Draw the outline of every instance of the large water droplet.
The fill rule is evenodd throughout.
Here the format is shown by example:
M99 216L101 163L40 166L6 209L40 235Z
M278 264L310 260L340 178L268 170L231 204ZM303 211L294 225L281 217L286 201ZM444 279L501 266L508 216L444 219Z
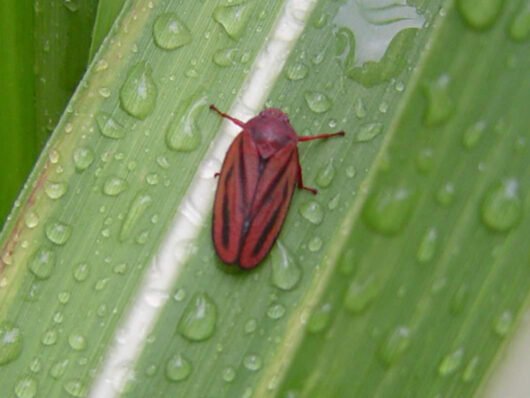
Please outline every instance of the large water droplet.
M363 217L365 221L371 228L380 233L384 234L393 235L398 233L404 228L411 216L415 203L415 194L408 188L402 186L398 187L391 187L387 186L378 190L371 194L366 203L363 210Z
M182 381L188 378L191 373L192 369L191 364L189 360L179 353L173 356L167 361L165 371L166 377L171 381L176 381L174 382Z
M250 5L245 3L216 7L213 14L214 20L220 24L231 38L236 40L240 38L244 31L250 17L252 9Z
M43 280L49 278L51 275L55 266L56 258L55 252L49 248L43 247L35 252L30 259L28 265L29 270L39 279Z
M45 233L47 238L53 243L57 245L64 245L69 239L71 235L72 229L68 224L63 223L59 221L52 220L46 224Z
M166 13L157 17L153 26L153 34L155 42L160 48L168 50L173 50L191 43L192 39L191 33L187 26L181 21L175 13Z
M75 398L83 398L87 396L88 391L86 386L81 380L77 379L73 379L68 381L64 384L64 390L69 394Z
M214 333L217 317L217 310L213 301L204 293L199 293L194 295L186 307L178 324L178 331L186 338L193 341L200 341L208 339Z
M103 193L109 196L116 196L125 191L128 186L127 181L122 178L114 176L109 176L105 181L103 185Z
M381 283L379 279L374 276L371 276L363 280L357 280L352 281L344 298L344 307L350 312L354 314L358 314L366 310L377 297L381 289Z
M83 171L87 169L93 162L95 157L94 153L90 148L86 147L79 147L74 151L73 156L74 165L78 171Z
M249 354L251 355L248 355L244 358L243 363L245 367L246 368L251 371L257 371L261 368L262 364L262 361L259 355L253 354Z
M198 118L201 111L207 103L207 98L203 97L197 100L192 97L186 101L181 105L172 119L166 131L166 142L169 148L177 151L188 152L195 150L201 144L201 133L198 124Z
M411 333L409 327L399 326L389 334L384 342L381 347L379 352L381 360L388 366L392 365L400 358L410 345L411 337Z
M146 193L143 192L136 195L136 196L132 201L126 216L125 216L120 233L120 240L124 241L128 239L132 233L138 221L143 215L152 202L152 197Z
M125 81L122 86L120 92L120 103L123 109L132 116L142 120L152 113L156 105L157 93L157 88L152 76L152 69L146 62L140 62L130 69Z
M2 321L0 324L0 366L4 365L13 361L18 358L22 350L23 343L21 331L16 325L9 321Z
M320 92L314 91L306 91L304 95L305 100L308 106L313 112L318 113L323 113L327 111L331 108L332 104L331 99L327 95Z
M446 355L442 360L438 368L438 373L442 376L447 376L452 374L461 366L464 355L464 349L460 348Z
M422 263L426 263L432 260L434 256L436 250L436 246L438 238L438 234L436 228L430 228L424 235L417 252L417 258L418 262Z
M321 167L317 173L316 182L319 187L324 188L328 187L331 183L335 175L335 168L333 163L333 159L329 159L324 166Z
M516 12L510 25L508 30L510 38L515 41L524 41L530 37L530 3L527 1L522 1L520 4L520 9Z
M424 85L425 94L428 102L426 112L424 118L425 124L428 126L436 126L444 123L450 118L454 110L454 104L449 92L449 84L450 80L448 75L442 75L437 80L429 82Z
M315 201L309 201L301 205L299 209L300 214L307 220L313 224L317 225L322 222L324 216L324 212L321 205Z
M100 133L104 136L108 138L115 139L122 139L125 135L125 129L123 125L117 121L109 114L104 112L101 112L96 115L96 120Z
M492 26L499 15L504 2L503 0L457 0L457 7L465 21L474 29L482 30Z
M298 283L302 275L302 270L298 264L279 240L271 253L272 271L272 281L273 285L282 290L292 290Z
M507 179L492 187L486 194L483 200L481 208L481 213L482 221L490 228L499 232L505 232L515 227L520 221L522 213L522 202L519 193L519 184L517 180L513 179Z
M317 333L321 332L327 328L331 320L332 310L333 306L329 303L324 303L313 310L307 324L307 331L310 333Z
M371 140L380 134L383 128L382 123L374 122L375 123L370 123L362 125L356 135L356 140L359 142L366 142Z
M45 192L47 196L51 199L55 200L59 199L65 195L68 189L68 187L67 183L63 182L59 182L47 181L45 185Z
M38 387L37 380L30 376L24 376L19 380L15 386L15 394L17 398L32 398L36 396L38 391Z

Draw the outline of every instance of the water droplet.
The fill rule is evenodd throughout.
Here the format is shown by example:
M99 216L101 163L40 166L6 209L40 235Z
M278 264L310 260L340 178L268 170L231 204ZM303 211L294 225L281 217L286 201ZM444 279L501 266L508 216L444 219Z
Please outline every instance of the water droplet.
M479 363L479 358L478 356L474 356L469 362L466 367L464 371L462 376L462 380L466 383L470 382L475 378L477 374L477 370Z
M316 182L319 187L324 188L328 187L331 183L335 175L335 168L333 163L333 159L329 159L324 166L321 167L317 173Z
M223 48L225 49L220 49L215 52L212 59L215 64L222 67L226 67L231 66L237 63L240 53L238 48Z
M429 82L424 85L424 89L428 104L424 118L424 121L427 126L436 126L444 123L452 116L454 109L454 104L452 99L449 94L449 84L450 80L448 75L442 75L437 80Z
M53 220L46 223L45 233L47 238L53 243L57 245L64 245L69 239L71 235L72 230L71 226L64 223L57 221Z
M354 314L359 314L368 308L377 297L381 289L382 285L380 280L374 276L370 276L363 280L354 280L350 285L344 297L344 307L350 312Z
M520 9L515 13L508 30L510 38L515 41L523 41L530 37L530 3L526 2L520 2Z
M199 293L194 295L186 307L182 315L178 324L178 331L186 338L193 341L200 341L208 339L214 333L217 317L217 310L213 301L204 293Z
M295 81L303 79L308 75L309 69L306 65L300 62L299 63L295 63L287 67L286 72L287 78L290 80Z
M445 207L450 205L453 201L454 200L455 192L454 184L450 182L443 184L443 186L437 191L436 198L437 202L441 205Z
M166 132L166 142L169 148L177 151L186 152L190 152L196 149L201 144L201 134L198 122L198 118L200 113L207 103L207 98L203 97L197 100L192 97L179 106L179 108L169 125Z
M307 324L307 331L314 334L319 333L326 329L330 323L331 317L332 305L328 303L324 303L313 310Z
M382 123L377 122L373 123L370 123L362 125L357 133L356 138L357 142L366 142L371 140L377 136L381 133L383 127Z
M11 362L18 358L22 350L23 342L22 335L20 329L16 325L9 321L2 321L0 324L0 366Z
M482 203L481 210L482 221L491 229L500 232L505 232L515 227L520 221L522 213L522 202L519 193L519 184L517 180L513 179L507 179L492 187L486 194Z
M431 148L422 148L418 153L416 160L416 165L419 171L423 174L427 174L432 170L434 163L434 156L433 152Z
M116 196L125 191L128 186L127 181L119 177L111 176L104 181L103 187L103 193L109 196Z
M67 183L63 182L57 182L47 181L45 185L45 192L47 196L51 199L55 200L59 199L65 195L68 189L68 187Z
M354 106L355 114L357 117L357 118L361 119L365 117L367 112L366 109L365 105L362 99L361 98L357 98Z
M302 271L300 267L281 242L278 241L271 254L272 270L272 281L273 285L282 290L292 290L297 285L300 280L302 275Z
M257 322L256 320L252 318L247 321L244 326L244 330L246 334L250 334L254 333L257 329Z
M250 354L245 357L243 361L245 368L251 371L257 371L261 368L262 364L262 361L259 355L254 354Z
M457 7L460 13L469 26L475 29L480 30L486 29L493 25L493 24L499 15L504 1L502 0L457 0Z
M152 69L146 62L140 62L131 68L120 90L120 103L123 109L132 116L142 120L152 113L156 104L157 92L157 88L152 76Z
M85 398L88 392L86 387L85 384L81 381L77 379L73 379L68 381L64 384L64 389L67 393L76 398Z
M63 0L63 4L69 11L74 12L78 11L80 7L80 0Z
M191 364L189 360L179 353L173 356L167 361L165 371L166 377L171 381L176 381L174 382L182 381L188 378L191 373L192 369Z
M89 269L88 264L84 263L81 263L74 269L73 274L75 280L79 282L81 282L87 279L89 273Z
M50 346L56 344L58 338L58 334L56 330L54 329L49 329L44 332L44 333L41 339L41 343L46 346Z
M86 339L83 335L76 333L72 333L68 338L68 342L71 348L77 351L81 351L86 349L87 345L87 343Z
M464 352L463 348L460 348L445 356L442 360L438 368L438 372L440 376L447 376L453 374L461 365L463 360Z
M283 317L286 311L285 307L283 305L279 304L272 304L267 311L267 313L268 317L274 320L279 319Z
M419 263L426 263L432 260L435 254L438 237L437 229L431 227L424 235L422 240L419 246L416 257Z
M252 7L248 4L243 3L241 4L237 4L225 6L219 6L215 8L213 15L214 20L220 24L231 38L235 40L239 39L243 33L251 15Z
M230 367L228 367L224 369L222 373L222 377L225 382L231 382L235 379L236 375L234 368Z
M132 232L138 221L141 218L153 201L151 196L146 193L141 192L132 200L131 204L123 222L122 227L120 233L120 241L124 241L128 239L132 233Z
M168 50L173 50L191 43L192 39L191 33L187 26L181 21L175 13L165 13L167 14L162 14L157 17L153 26L153 35L155 42L160 48Z
M388 366L392 365L400 358L410 345L411 337L411 332L409 328L404 326L398 326L388 335L381 347L379 352L381 360Z
M26 227L32 229L39 225L39 217L37 213L33 211L28 211L30 212L27 212L24 219ZM8 263L6 262L4 261L4 263Z
M486 128L486 124L484 121L480 121L467 128L464 133L462 142L465 148L470 150L476 146L480 140Z
M63 376L68 366L69 362L69 360L65 359L66 360L61 360L57 362L51 367L50 372L51 377L55 379L58 379Z
M454 315L458 314L462 312L467 302L469 294L469 288L465 285L461 285L454 294L451 299L450 306L450 310Z
M411 190L405 187L393 187L387 186L372 193L369 197L363 209L363 214L365 222L375 231L383 234L392 235L399 233L405 226L410 218L415 206L415 195Z
M125 135L125 129L123 125L117 121L109 114L104 112L101 112L96 115L96 120L100 133L104 136L113 139L122 139Z
M307 220L313 224L317 225L322 222L324 216L324 212L321 205L315 201L308 201L301 205L299 209L300 214Z
M511 329L514 319L512 312L507 310L501 313L494 321L494 333L500 337L504 337L508 334Z
M25 376L20 379L15 386L15 395L19 398L31 398L35 397L38 391L38 386L37 382L34 378L29 376Z
M306 91L304 95L305 100L308 106L313 112L318 113L323 113L329 110L332 106L332 102L330 98L326 95L322 93L315 91Z
M37 279L43 280L49 278L51 275L55 266L56 256L54 251L46 247L42 247L35 252L30 259L28 265L29 270L35 275Z
M86 147L79 147L74 151L73 156L74 165L78 171L83 171L90 167L93 162L95 157L94 152L90 148Z
M320 250L322 246L323 243L320 237L314 237L309 241L308 245L308 249L312 252L316 252Z
M331 210L333 210L338 206L340 199L340 193L339 193L335 195L334 196L331 200L330 200L328 204L328 208Z

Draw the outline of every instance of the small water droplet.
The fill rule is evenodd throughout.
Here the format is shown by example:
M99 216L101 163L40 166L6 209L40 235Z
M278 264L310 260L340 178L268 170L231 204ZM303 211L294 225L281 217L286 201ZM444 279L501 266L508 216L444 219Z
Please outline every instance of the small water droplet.
M24 219L26 227L32 229L39 225L39 217L37 213L33 211L28 211L30 212L27 212ZM4 263L8 263L5 260Z
M21 353L23 345L23 341L21 331L15 324L9 321L2 321L0 324L0 366L9 363L13 361L19 357Z
M327 111L331 108L332 104L331 99L327 95L320 92L314 91L306 91L304 95L305 100L308 106L313 112L318 113L323 113Z
M381 289L382 285L379 279L374 276L370 276L363 280L353 280L346 293L344 299L344 307L350 312L354 314L359 314L368 308L377 297Z
M182 381L186 379L191 375L192 369L191 362L180 353L173 356L167 361L165 371L166 377L171 381L177 382Z
M237 63L240 55L240 52L238 48L224 48L216 51L213 56L213 62L217 65L221 67L226 67L231 66Z
M425 95L426 95L428 103L424 119L425 124L430 127L440 125L446 122L451 116L454 110L454 104L449 92L449 84L450 80L448 75L442 75L437 80L428 82L424 86Z
M437 229L431 227L424 235L419 246L416 257L418 261L423 264L428 262L432 260L435 254L438 237Z
M321 332L327 328L331 320L332 305L329 303L324 303L313 310L309 319L307 323L307 332L315 334Z
M28 265L29 270L34 274L37 279L43 280L49 278L51 275L55 266L56 258L55 252L49 248L43 247L37 249L30 259Z
M213 16L214 20L220 24L231 38L235 40L239 39L243 33L250 17L252 9L250 5L245 3L223 6L219 6L214 9Z
M142 120L148 117L155 108L158 90L152 76L152 69L146 62L140 62L131 68L120 90L120 104L123 109L132 116Z
M329 159L324 166L321 167L317 173L316 182L319 187L324 188L328 187L331 183L335 175L335 168L333 163L333 159Z
M464 354L464 349L460 348L446 355L442 360L438 368L438 372L440 376L447 376L453 374L461 365L463 360Z
M357 117L357 118L361 119L365 117L367 112L366 109L365 105L362 99L360 97L356 99L354 107L355 113L355 114Z
M251 371L257 371L261 368L262 364L262 361L259 355L254 354L250 354L245 357L243 361L245 368Z
M63 4L69 11L74 12L78 11L80 7L80 0L63 0Z
M126 190L128 186L127 181L119 177L113 176L109 176L105 181L103 185L103 193L109 196L116 196L120 194Z
M374 123L370 123L362 125L356 135L357 142L365 142L369 141L373 139L380 134L383 128L382 123L376 122Z
M268 317L274 320L279 319L283 317L286 311L284 306L280 304L272 304L267 311L267 313Z
M123 222L122 227L120 233L120 241L124 241L128 239L132 233L138 221L143 215L151 204L153 200L151 196L146 193L141 192L133 199L131 203L128 211Z
M477 370L479 363L479 358L478 356L474 356L469 362L466 367L464 371L462 376L462 380L466 383L468 383L472 381L477 375Z
M388 235L394 235L400 232L405 226L410 218L415 206L415 195L410 189L402 186L398 187L387 186L372 193L369 197L363 209L363 217L368 226L377 232Z
M254 333L257 329L257 322L255 319L251 318L246 322L244 326L244 330L246 334L250 334Z
M125 135L125 129L123 125L117 121L109 114L104 112L101 112L96 115L96 120L100 133L104 136L108 138L115 139L122 139Z
M73 274L75 280L79 282L81 282L87 279L89 273L89 269L88 264L84 263L81 263L74 269Z
M334 196L331 200L330 200L328 204L328 208L331 210L333 210L338 206L340 199L340 193L339 193L335 195Z
M153 26L153 36L156 44L161 48L167 50L173 50L184 46L192 42L192 38L191 33L187 26L181 21L175 13L166 13L160 15L157 17Z
M83 171L90 167L93 162L95 157L94 152L90 148L86 147L79 147L74 151L73 156L74 165L78 171Z
M196 149L201 144L201 132L198 123L199 115L207 103L207 98L203 97L199 99L192 97L185 101L179 107L167 128L166 135L166 143L170 149L183 152L190 152Z
M481 208L481 217L483 222L490 228L495 231L502 232L508 231L516 226L520 221L522 214L522 202L519 193L519 184L517 180L513 179L507 179L490 188L484 197Z
M434 163L434 156L433 152L431 148L422 148L418 153L416 160L416 164L418 171L423 174L427 174L432 170Z
M64 384L64 389L67 393L76 398L82 398L86 397L88 392L86 387L85 385L81 380L77 379L73 379L68 381Z
M308 246L309 251L314 252L316 252L320 250L321 248L323 243L321 238L317 237L314 237L309 241Z
M297 285L301 278L302 274L302 270L298 264L290 254L282 243L278 241L271 254L272 270L272 281L273 285L282 290L292 290Z
M351 165L346 168L346 174L348 178L352 178L355 177L356 173L356 170L354 166L352 165Z
M227 368L223 369L222 376L223 380L228 383L233 381L235 379L236 375L236 373L233 367L225 367Z
M286 73L288 79L292 81L295 81L303 79L308 75L309 69L306 65L300 62L287 66Z
M76 351L81 351L85 350L87 346L87 342L85 337L82 335L77 333L73 333L69 335L68 340L70 347Z
M514 319L512 312L507 310L501 313L494 321L494 331L496 335L500 337L504 337L508 334L511 329Z
M58 334L57 330L53 329L49 329L44 332L44 333L41 339L41 343L46 346L50 346L56 344L58 338Z
M457 0L457 8L464 19L470 27L479 30L483 30L488 28L493 25L493 24L498 17L502 8L504 1L502 0Z
M411 332L409 328L404 326L398 326L388 335L381 347L380 352L379 350L380 357L384 364L388 366L392 365L400 358L410 345L411 337Z
M301 205L299 209L300 214L307 220L313 224L317 225L322 222L324 216L324 212L321 205L315 201L308 201Z
M182 315L178 324L178 330L183 336L192 341L200 341L208 339L214 332L217 319L217 309L213 301L204 293L198 293L193 296L186 307Z
M68 187L67 183L63 182L57 182L47 181L45 185L45 192L47 196L51 199L55 200L59 199L65 195L68 189Z
M46 223L45 233L47 238L53 243L57 245L64 245L69 239L71 235L72 229L70 225L61 222L59 221L53 220Z
M484 121L480 121L467 128L464 133L462 142L465 148L469 150L473 148L477 145L481 138L486 128L486 124Z
M451 182L447 182L437 191L436 198L437 201L440 205L445 207L450 205L453 202L455 194L455 188L453 183Z
M57 379L58 379L63 376L68 366L69 362L70 361L66 359L64 360L60 360L53 365L50 369L50 374L52 378Z
M510 38L515 41L524 41L530 37L530 3L526 1L525 3L524 1L520 3L520 9L515 13L508 30Z
M38 387L37 380L29 376L25 376L20 379L15 386L15 394L17 398L32 398L36 396L38 391Z

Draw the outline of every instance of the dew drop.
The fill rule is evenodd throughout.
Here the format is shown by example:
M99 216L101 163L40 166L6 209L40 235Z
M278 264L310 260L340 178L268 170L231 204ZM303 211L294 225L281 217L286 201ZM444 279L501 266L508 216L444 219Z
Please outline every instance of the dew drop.
M243 3L224 6L219 6L214 9L213 18L217 22L223 27L225 31L232 39L236 40L240 38L244 31L250 17L252 9L249 4Z
M122 227L120 233L120 241L125 241L131 236L132 232L138 221L141 218L153 201L151 196L146 193L141 192L133 199L131 203L128 211L123 222Z
M84 263L82 263L76 266L73 272L74 279L78 282L82 282L87 279L87 278L89 274L89 269L88 264Z
M321 238L317 237L314 237L309 241L308 246L309 251L314 252L316 252L320 250L321 248L323 243Z
M233 381L235 379L236 375L236 373L233 367L227 367L223 370L222 375L222 377L224 381L228 383Z
M363 280L354 280L349 286L344 298L344 305L345 309L353 314L359 314L366 310L378 296L382 286L380 280L374 276L370 276Z
M247 321L244 326L244 331L246 334L250 334L254 333L257 329L257 322L256 320L252 318Z
M68 10L72 12L76 12L79 10L80 6L80 0L63 0L63 4Z
M328 326L330 322L331 318L332 305L329 303L324 303L313 310L309 319L307 323L307 331L314 334L319 333L325 330Z
M483 135L486 128L486 124L484 121L480 121L467 128L464 133L462 142L465 148L469 150L475 148L478 143Z
M50 346L56 344L58 338L58 334L56 330L54 329L49 329L44 332L44 333L41 339L41 343L45 346Z
M46 236L49 241L57 245L64 245L69 239L71 235L72 229L70 225L63 223L59 221L52 220L46 224L45 231Z
M57 362L52 366L50 370L50 374L53 379L58 379L63 376L68 366L69 362L69 360L65 359L66 360L61 360Z
M31 273L33 273L37 279L44 280L50 277L52 273L55 266L56 258L55 252L47 247L42 247L36 251L29 260L28 267Z
M33 211L29 211L28 214L27 212L24 219L26 227L32 229L39 225L39 217L37 213Z
M300 214L307 220L313 224L317 225L322 222L324 216L324 212L321 205L315 201L308 201L301 205L299 209Z
M268 317L274 320L275 320L279 319L283 317L286 311L285 307L283 305L279 304L273 304L268 308L267 313Z
M462 380L466 383L468 383L475 379L475 378L477 374L478 366L480 361L478 356L474 356L469 362L466 367L464 371L462 376Z
M15 324L9 321L2 321L0 324L0 366L7 364L15 360L20 356L22 349L23 345L23 341L21 331Z
M36 396L38 391L38 386L37 382L34 378L29 376L25 376L20 379L15 386L15 394L17 398L32 398Z
M331 210L333 210L338 206L340 199L340 193L339 193L335 195L334 196L331 200L330 200L328 204L328 208Z
M192 367L190 361L181 354L180 353L173 356L167 361L165 371L166 377L171 381L177 382L182 381L188 378L192 371Z
M123 125L117 121L109 114L104 112L101 112L96 115L96 122L98 126L100 133L104 136L108 138L115 139L122 139L125 135L125 129Z
M516 226L520 221L522 214L522 202L519 193L519 184L517 180L513 179L507 179L489 189L482 202L481 211L481 217L486 226L495 231L502 232L508 231Z
M67 183L63 182L56 182L48 181L45 185L45 192L47 196L51 199L55 200L59 199L65 195L68 189L68 187Z
M73 379L68 381L64 384L64 389L67 393L73 397L78 398L82 398L86 397L88 392L86 387L84 383L81 381L77 379Z
M305 100L308 106L313 112L318 113L323 113L329 110L332 106L332 102L330 98L326 95L322 93L315 91L306 91L304 95Z
M223 48L225 49L220 49L215 52L212 59L215 64L221 67L228 67L233 65L237 63L239 55L239 49L235 48Z
M243 361L243 366L244 364L245 368L251 371L258 371L262 366L262 361L259 355L254 354L250 354L245 357Z
M443 358L438 368L438 372L440 376L447 376L453 374L461 365L463 360L464 352L463 348L460 348L450 353Z
M392 365L400 358L410 345L411 337L411 333L409 328L404 326L398 326L388 335L381 347L380 352L379 350L380 358L387 367Z
M410 189L402 186L398 187L393 187L387 186L372 193L369 197L363 209L363 217L368 226L377 232L388 235L394 235L400 232L404 228L411 216L415 203L415 195Z
M438 237L437 229L431 227L424 235L419 246L416 257L419 263L423 264L428 262L432 260L435 254Z
M456 315L462 312L468 300L469 294L469 288L465 285L460 285L452 297L450 303L450 312Z
M373 139L381 133L383 127L382 123L376 122L374 123L370 123L362 125L356 135L357 142L365 142L369 141Z
M142 120L151 114L155 107L157 95L157 88L152 76L152 69L146 62L140 62L131 68L120 90L120 104L123 109L132 116Z
M431 148L422 148L418 153L416 160L416 165L419 171L423 174L427 174L432 170L434 163L434 156L433 152Z
M324 166L321 167L317 173L316 182L319 187L324 188L328 187L331 183L335 175L335 168L333 163L333 159L329 159Z
M437 191L436 195L436 199L438 203L442 206L446 207L450 205L453 201L454 200L455 192L454 184L450 182L447 182Z
M271 253L272 271L272 284L278 288L285 291L292 290L299 282L302 275L302 271L299 265L290 254L282 243L278 241L275 248Z
M357 118L361 119L365 117L367 112L365 105L362 99L361 98L357 98L355 102L354 107L355 114Z
M496 335L500 337L504 337L508 334L511 329L514 319L512 312L507 310L502 312L494 321L494 331Z
M83 171L90 167L93 162L95 157L94 152L90 148L86 147L80 147L74 150L73 159L75 167L78 171Z
M156 44L161 48L167 50L173 50L184 46L192 42L192 38L191 33L187 26L181 21L175 13L165 13L157 17L153 26L153 36Z
M470 27L479 30L483 30L488 28L494 24L500 13L504 0L457 0L457 8L464 19Z
M166 131L166 142L169 148L176 151L185 152L190 152L196 149L201 144L201 134L198 122L199 114L207 103L207 97L203 97L198 100L191 98L181 105L172 119Z
M113 176L109 176L105 181L103 185L103 189L102 189L104 194L110 196L116 196L120 194L126 190L128 186L127 181L119 177Z
M304 64L300 62L299 63L295 63L287 67L286 72L287 78L292 81L302 80L303 79L307 76L309 71L308 67Z
M521 3L520 9L516 12L509 26L508 32L511 39L515 41L524 41L530 37L530 3L526 1Z
M442 75L437 80L429 82L424 85L424 91L427 98L428 104L424 118L425 124L430 127L440 125L444 123L452 116L454 109L454 104L449 94L449 84L450 80L447 75Z
M183 336L192 341L202 341L211 337L215 329L217 317L217 310L213 301L204 293L198 293L193 296L184 311L178 324L178 330Z
M86 349L87 343L86 339L83 335L75 333L72 333L68 338L68 342L71 348L76 351L82 351Z

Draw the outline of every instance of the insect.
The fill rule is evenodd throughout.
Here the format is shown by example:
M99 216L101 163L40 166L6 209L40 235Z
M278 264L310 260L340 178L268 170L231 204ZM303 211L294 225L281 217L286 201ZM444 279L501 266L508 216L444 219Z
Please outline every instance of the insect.
M214 203L212 233L215 250L222 261L228 264L236 264L245 269L254 268L261 262L271 249L282 227L296 186L315 194L318 190L304 186L297 145L300 142L322 139L344 135L343 131L331 134L323 134L312 136L298 136L290 123L287 115L279 109L273 108L266 109L246 123L222 112L213 105L209 108L243 129L228 148L220 173Z

